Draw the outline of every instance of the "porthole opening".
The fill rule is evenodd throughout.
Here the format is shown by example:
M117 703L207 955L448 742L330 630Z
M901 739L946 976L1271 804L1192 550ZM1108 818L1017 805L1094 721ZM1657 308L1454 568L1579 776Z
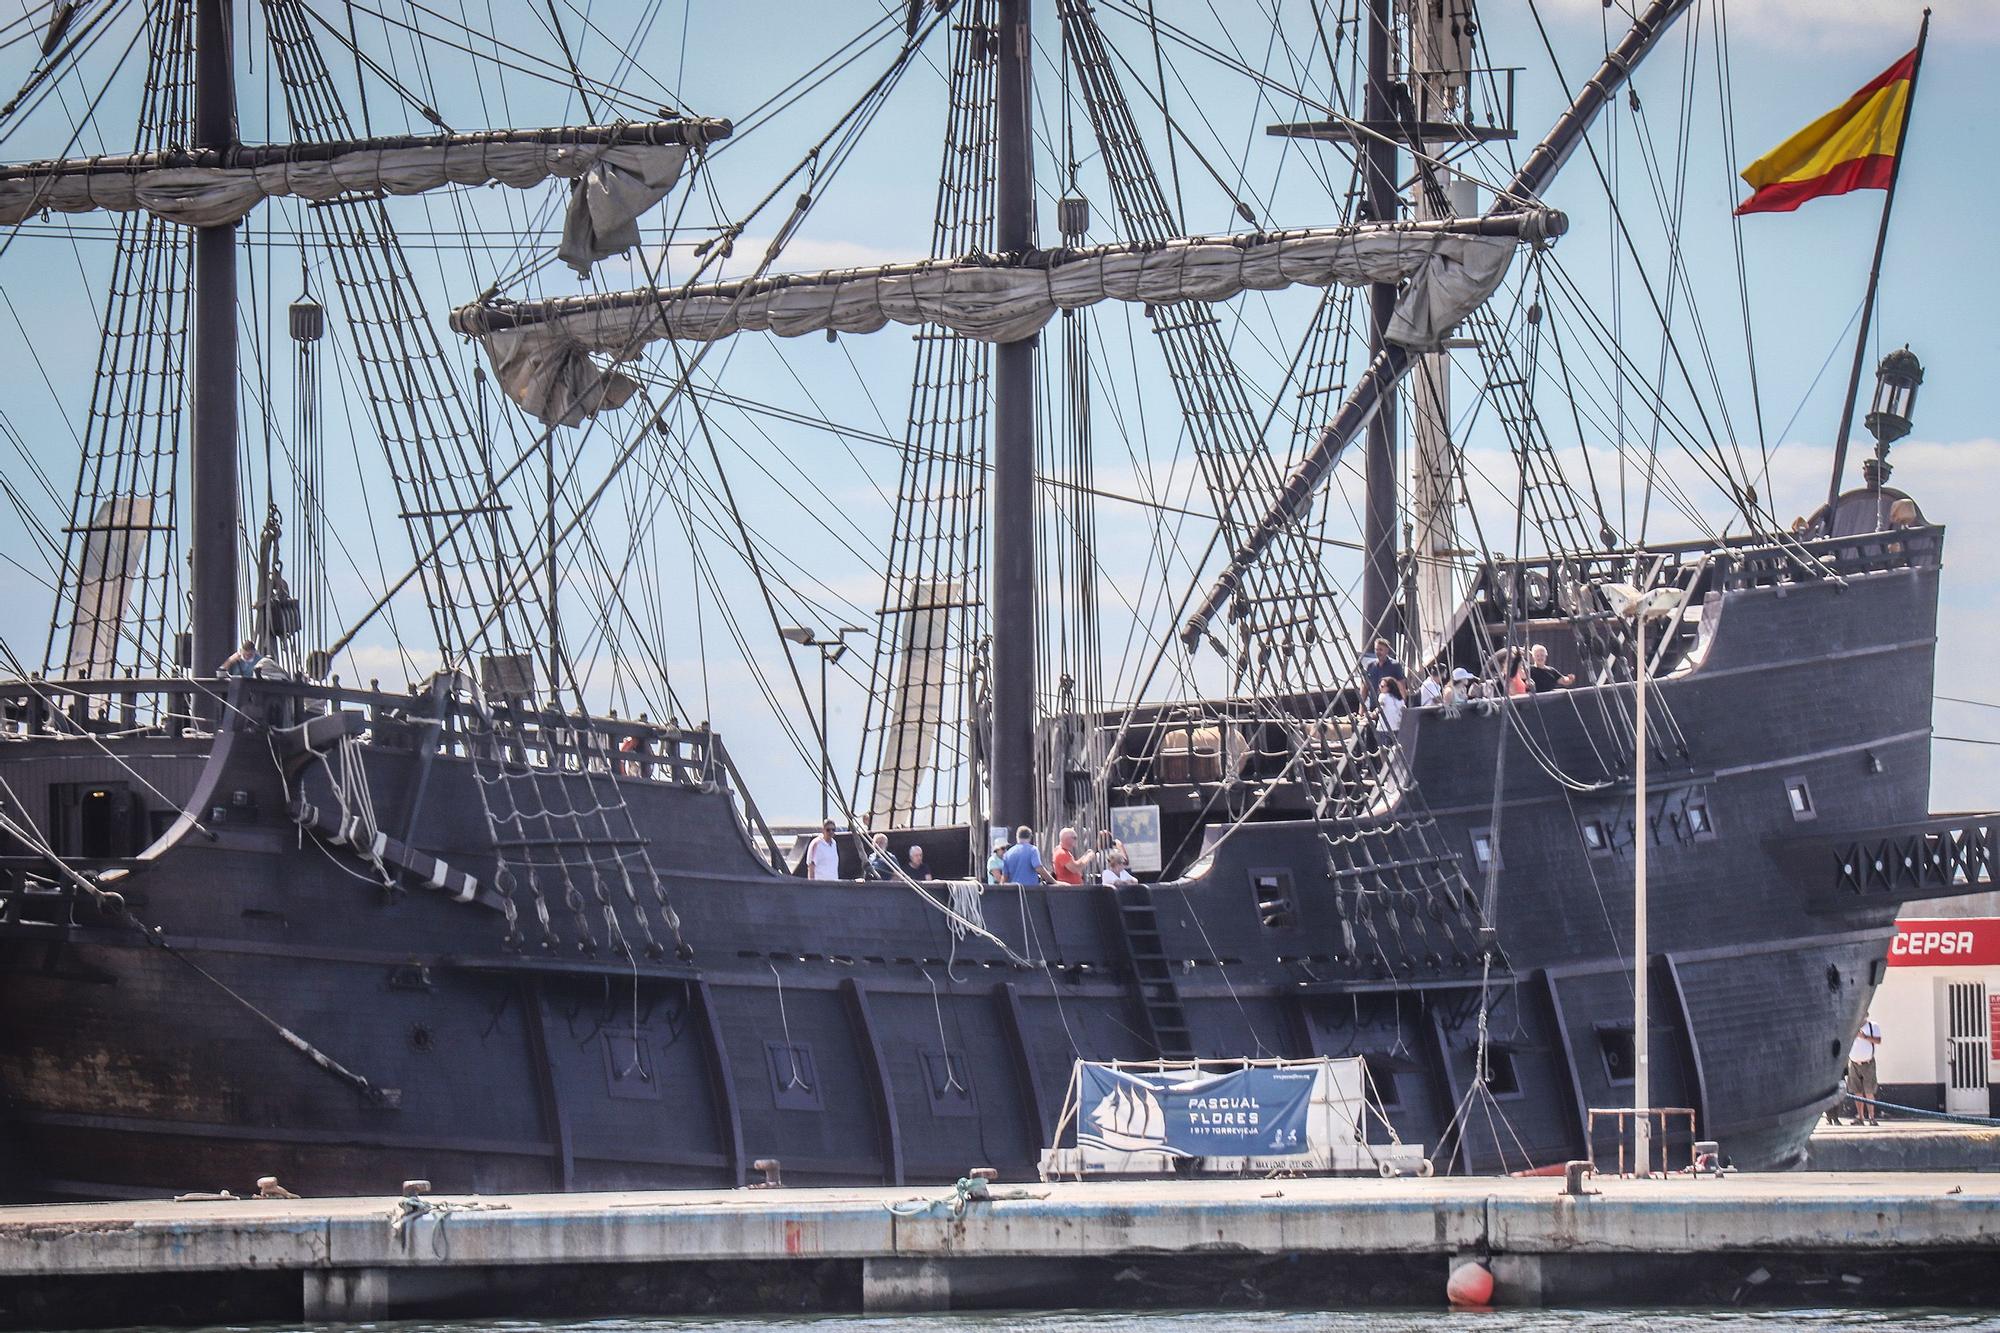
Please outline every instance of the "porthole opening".
M1787 781L1787 796L1789 808L1794 818L1798 820L1812 819L1816 813L1812 796L1805 779L1794 778Z

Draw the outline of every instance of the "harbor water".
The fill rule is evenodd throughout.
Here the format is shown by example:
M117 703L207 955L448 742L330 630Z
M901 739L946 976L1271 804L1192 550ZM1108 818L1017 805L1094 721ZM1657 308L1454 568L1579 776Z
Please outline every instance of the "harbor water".
M1455 1333L1751 1333L1801 1333L1831 1329L1861 1329L1876 1333L2000 1333L2000 1311L1875 1310L1828 1307L1775 1310L1508 1310L1475 1312L1347 1311L1199 1311L1157 1312L1059 1311L1034 1314L977 1314L862 1317L607 1319L583 1321L412 1321L363 1325L251 1325L259 1333L296 1329L318 1333L365 1328L374 1333L906 1333L934 1329L955 1333L1249 1333ZM228 1326L231 1333L249 1333L243 1326Z

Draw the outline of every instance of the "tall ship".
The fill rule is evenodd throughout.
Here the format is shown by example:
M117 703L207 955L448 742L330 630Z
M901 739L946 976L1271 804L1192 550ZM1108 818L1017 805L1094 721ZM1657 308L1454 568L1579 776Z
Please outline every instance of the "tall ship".
M601 7L525 4L509 19L408 3L49 0L0 29L11 84L0 143L46 142L44 158L0 169L0 266L48 258L38 227L92 239L96 363L34 359L78 449L74 493L58 502L70 444L9 419L11 500L54 595L44 646L8 632L0 720L0 1191L10 1198L143 1196L278 1178L299 1193L376 1193L416 1175L449 1192L741 1185L776 1158L788 1184L948 1181L975 1165L1027 1177L1053 1138L1074 1062L1357 1056L1396 1128L1452 1173L1538 1169L1608 1148L1591 1108L1674 1106L1665 1152L1710 1138L1742 1169L1791 1166L1838 1086L1904 902L1991 887L1990 823L1927 811L1942 531L1887 476L1923 373L1908 353L1883 362L1865 424L1878 443L1848 485L1844 421L1825 505L1795 522L1775 511L1680 256L1637 244L1603 118L1640 114L1633 72L1667 46L1687 87L1722 10L1673 0L1614 10L1596 68L1568 70L1546 133L1526 135L1474 0L1333 0L1219 35L1138 0L952 0L854 8L859 34L782 85L743 33L742 104L688 108L638 53L662 5L619 34ZM819 213L887 139L912 173L940 159L929 254L804 265ZM991 883L987 857L1014 827L1078 830L1091 884ZM755 796L818 783L843 878L809 877L809 833L774 829ZM1590 218L1631 284L1614 317L1561 264ZM1674 237L1678 145L1621 174ZM867 710L851 754L832 726L827 673ZM500 127L515 99L573 111L572 123ZM1380 639L1405 672L1407 708L1382 702ZM907 403L881 393L883 358L906 355ZM876 405L874 428L820 411L828 400ZM848 495L875 487L883 522L865 530ZM759 713L753 759L725 709ZM1103 884L1112 837L1136 874ZM1630 507L1594 465L1644 483Z

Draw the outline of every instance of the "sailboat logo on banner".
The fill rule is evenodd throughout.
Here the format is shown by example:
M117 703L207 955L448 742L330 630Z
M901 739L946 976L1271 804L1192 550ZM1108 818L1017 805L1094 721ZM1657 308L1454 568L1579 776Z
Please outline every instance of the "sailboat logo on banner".
M1091 1113L1090 1120L1099 1129L1097 1134L1080 1136L1085 1142L1114 1151L1131 1152L1149 1151L1168 1152L1165 1118L1161 1105L1152 1091L1121 1082L1102 1098Z

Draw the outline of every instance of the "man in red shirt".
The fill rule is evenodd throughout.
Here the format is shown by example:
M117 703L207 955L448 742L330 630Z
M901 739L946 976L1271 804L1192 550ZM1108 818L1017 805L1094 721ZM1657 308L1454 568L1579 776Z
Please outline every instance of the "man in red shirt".
M1077 834L1074 828L1065 827L1059 833L1059 844L1053 855L1051 865L1057 883L1082 886L1086 870L1096 856L1096 852L1086 852L1079 856L1076 849Z

